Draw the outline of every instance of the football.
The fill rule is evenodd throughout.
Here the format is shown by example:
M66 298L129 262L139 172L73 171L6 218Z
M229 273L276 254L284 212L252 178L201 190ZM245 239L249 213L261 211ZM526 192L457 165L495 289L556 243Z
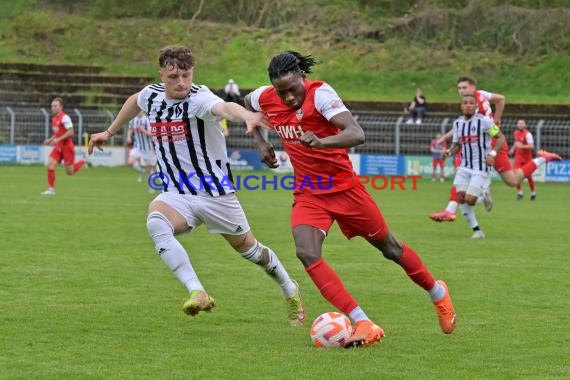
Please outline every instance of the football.
M310 337L315 347L322 348L334 348L343 347L346 341L352 335L352 326L350 320L343 314L336 312L327 312L318 316L313 323L310 332Z

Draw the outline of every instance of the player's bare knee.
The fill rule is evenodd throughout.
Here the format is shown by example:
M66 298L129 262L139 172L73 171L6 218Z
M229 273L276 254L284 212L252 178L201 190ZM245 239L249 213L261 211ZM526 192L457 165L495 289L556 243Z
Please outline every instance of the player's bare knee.
M374 241L369 242L380 250L385 258L397 262L401 256L403 249L401 244L395 236L390 233L381 239Z
M313 250L304 249L300 249L298 248L296 252L296 254L297 258L301 261L304 267L307 267L315 263L321 259L321 253Z
M472 206L476 205L477 199L478 198L470 195L466 195L464 204L465 203Z

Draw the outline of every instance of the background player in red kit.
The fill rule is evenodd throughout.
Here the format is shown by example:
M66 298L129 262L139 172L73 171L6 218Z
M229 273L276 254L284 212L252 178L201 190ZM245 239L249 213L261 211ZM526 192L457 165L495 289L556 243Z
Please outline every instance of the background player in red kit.
M534 140L532 134L527 130L527 126L525 121L521 119L517 123L518 130L514 130L514 144L508 153L515 156L513 167L516 169L522 167L533 159ZM536 196L535 188L535 184L531 174L526 176L531 192L531 200L535 200ZM517 199L520 200L523 198L522 184L520 182L517 186Z
M73 125L71 119L63 110L64 104L61 98L57 97L52 100L51 106L52 116L52 127L54 134L52 137L44 141L44 145L54 146L49 159L47 171L48 173L48 189L40 194L45 195L55 195L55 166L63 161L65 165L65 170L68 175L73 175L83 166L84 160L75 161L75 147L72 140L73 132Z
M296 184L291 220L297 255L305 267L306 271L325 299L341 311L347 314L356 323L353 335L346 346L374 344L384 337L384 331L370 320L345 288L338 275L323 259L321 251L323 241L332 223L336 220L342 231L349 239L356 236L362 236L383 253L385 257L399 264L413 281L428 292L437 312L441 329L446 333L451 333L455 327L456 315L445 283L435 279L414 251L391 234L381 212L363 185L354 180L349 188L339 189L338 173L354 173L346 149L364 143L364 132L333 89L325 82L306 80L305 74L310 73L315 61L312 57L289 51L273 57L268 68L269 75L272 85L260 87L246 97L245 102L247 108L265 113L277 132L281 137L294 169ZM257 129L255 136L262 159L271 167L278 166L273 148Z
M446 140L440 141L442 136L441 133L437 133L435 137L430 144L430 151L432 154L432 182L435 182L436 178L437 167L441 168L440 169L440 179L442 183L445 178L444 170L445 164L445 159L443 158L443 154L447 148Z

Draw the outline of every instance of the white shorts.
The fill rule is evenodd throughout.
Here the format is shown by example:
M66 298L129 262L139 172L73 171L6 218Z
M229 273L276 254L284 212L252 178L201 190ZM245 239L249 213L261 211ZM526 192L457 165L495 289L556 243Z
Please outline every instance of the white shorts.
M156 157L153 150L145 151L141 151L137 148L132 148L129 153L129 156L141 160L141 164L144 166L155 166L156 164Z
M194 229L205 223L209 233L217 234L241 235L251 230L244 212L234 192L216 197L187 194L181 194L169 191L160 194L153 200L163 202L173 208L186 219L188 226Z
M491 174L487 172L482 172L462 167L459 167L455 176L454 183L455 188L459 192L465 192L470 195L477 197L489 187L491 180Z

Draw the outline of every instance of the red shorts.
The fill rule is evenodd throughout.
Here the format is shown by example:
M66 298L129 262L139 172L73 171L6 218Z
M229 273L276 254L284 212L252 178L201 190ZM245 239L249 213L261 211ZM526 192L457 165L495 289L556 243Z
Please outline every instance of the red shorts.
M58 164L63 160L66 165L70 165L74 163L75 159L75 154L74 145L70 138L67 143L58 143L51 152L50 157L54 159Z
M508 171L512 170L512 166L508 156L508 153L505 153L502 149L497 155L495 158L493 168L499 173L507 172Z
M513 167L516 169L522 167L529 162L532 161L532 158L519 157L515 156Z
M432 166L434 169L438 166L442 167L443 169L444 165L444 160L441 158L432 158Z
M455 157L453 162L454 168L458 168L460 166L461 162L461 151L459 151L455 156Z
M512 170L512 166L508 156L508 145L506 141L495 158L493 168L499 173L506 172ZM492 147L495 147L496 138L493 138Z
M294 201L291 214L291 227L294 228L299 225L305 224L324 230L327 234L332 224L336 220L343 234L350 239L356 236L361 236L368 240L377 240L387 235L389 231L388 226L380 210L364 186L359 184L350 189L324 194L299 193L294 195Z

